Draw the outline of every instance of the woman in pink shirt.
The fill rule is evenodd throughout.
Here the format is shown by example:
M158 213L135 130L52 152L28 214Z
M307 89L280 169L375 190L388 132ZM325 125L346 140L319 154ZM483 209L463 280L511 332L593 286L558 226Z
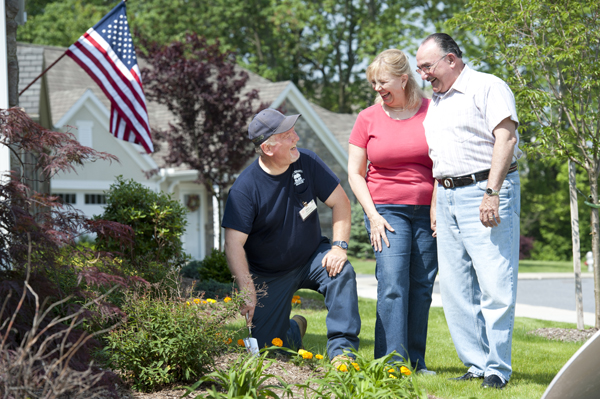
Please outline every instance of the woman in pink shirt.
M390 49L379 54L366 70L367 78L378 95L374 105L360 112L350 137L348 173L350 186L365 212L365 222L376 257L376 277L378 281L377 317L375 331L375 359L395 351L421 373L433 374L425 365L425 355L428 319L433 287L438 268L435 233L431 230L430 213L434 183L431 161L422 123L430 101L424 97L411 71L407 56L400 50Z

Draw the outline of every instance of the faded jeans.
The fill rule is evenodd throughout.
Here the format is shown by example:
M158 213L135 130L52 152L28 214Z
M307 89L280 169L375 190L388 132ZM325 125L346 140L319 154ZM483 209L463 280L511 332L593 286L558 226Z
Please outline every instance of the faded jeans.
M500 191L500 223L498 227L487 228L480 222L479 209L487 184L487 180L463 187L447 189L438 184L437 197L437 234L441 292L445 315L458 356L471 373L481 376L496 375L508 382L512 372L511 359L511 350L517 287L520 231L520 183L518 171L507 175Z

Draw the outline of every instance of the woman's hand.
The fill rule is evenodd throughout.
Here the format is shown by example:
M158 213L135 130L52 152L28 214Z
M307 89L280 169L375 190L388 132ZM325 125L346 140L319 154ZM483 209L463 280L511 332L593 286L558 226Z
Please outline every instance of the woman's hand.
M388 248L390 247L389 241L386 234L386 229L392 232L396 231L392 227L379 213L375 213L373 216L369 217L370 227L371 235L370 233L371 244L375 251L382 252L382 239Z

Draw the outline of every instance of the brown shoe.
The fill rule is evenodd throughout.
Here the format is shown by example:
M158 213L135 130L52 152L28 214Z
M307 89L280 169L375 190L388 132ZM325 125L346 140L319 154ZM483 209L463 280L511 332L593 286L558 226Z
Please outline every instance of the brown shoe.
M331 360L331 364L337 369L339 370L341 365L350 363L354 361L355 360L350 357L345 355L337 355Z
M301 339L303 338L306 332L307 328L307 321L304 316L298 315L294 315L291 319L295 321L298 325L300 329Z

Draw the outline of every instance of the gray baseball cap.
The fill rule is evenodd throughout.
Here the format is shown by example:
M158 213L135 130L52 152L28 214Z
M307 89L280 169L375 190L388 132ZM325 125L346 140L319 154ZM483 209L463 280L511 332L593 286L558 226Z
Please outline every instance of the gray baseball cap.
M265 109L256 114L248 128L248 138L257 146L266 141L270 136L288 131L294 126L301 114L286 116L273 109Z

